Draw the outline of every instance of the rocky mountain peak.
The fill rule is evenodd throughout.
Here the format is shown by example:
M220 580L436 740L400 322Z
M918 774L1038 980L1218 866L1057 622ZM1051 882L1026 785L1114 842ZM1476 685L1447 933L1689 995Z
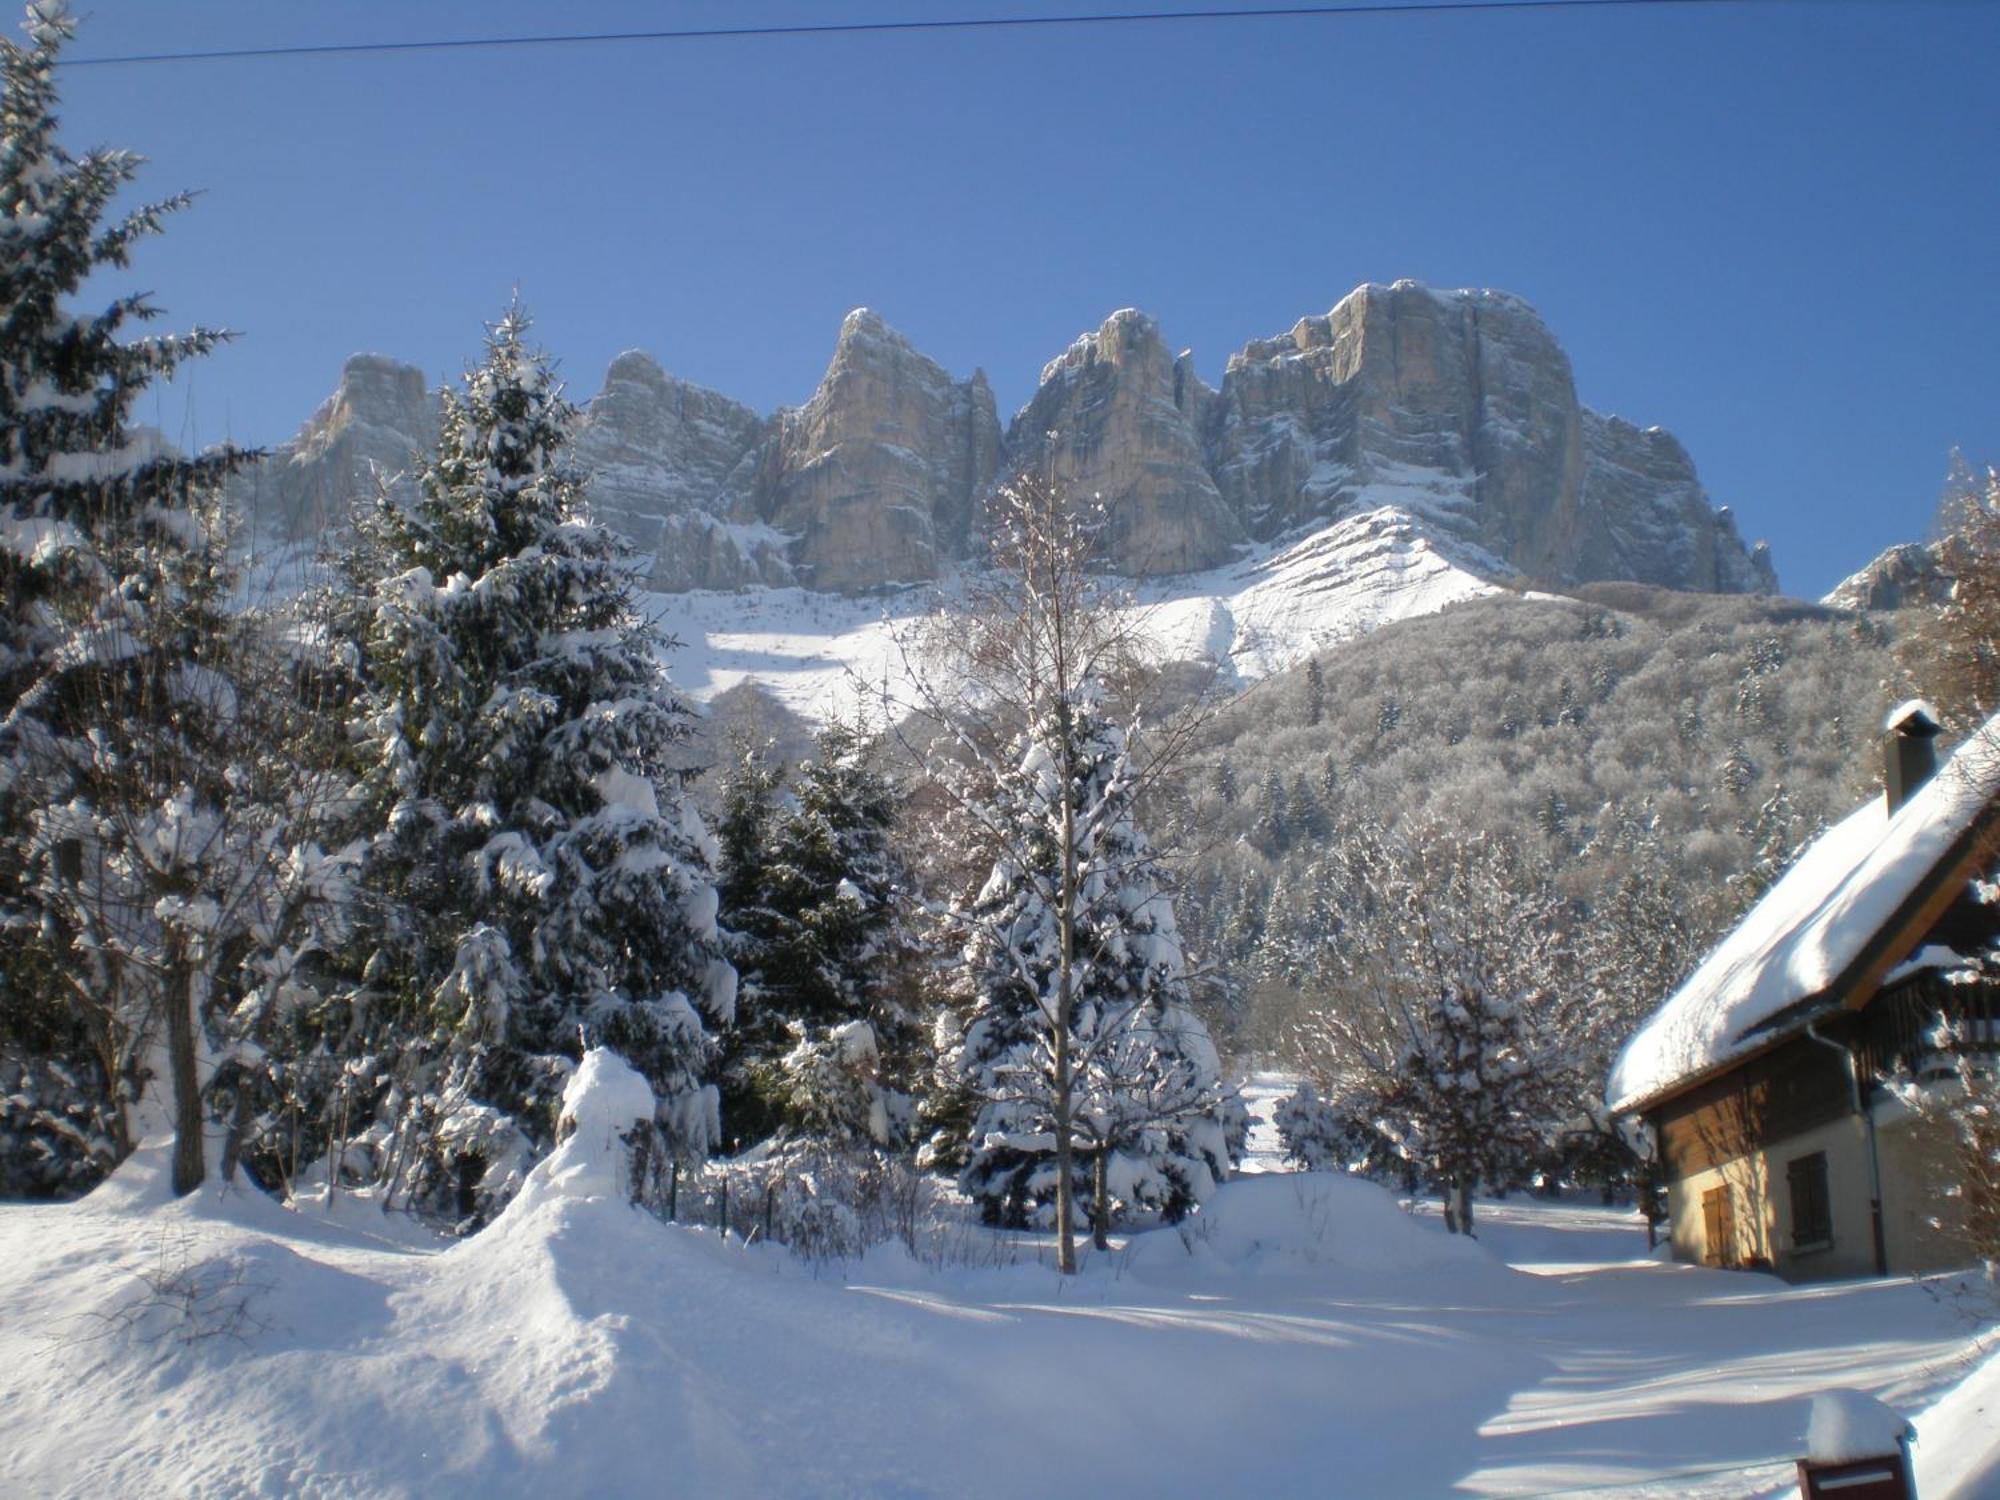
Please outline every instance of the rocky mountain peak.
M1610 579L1726 593L1775 589L1768 551L1745 546L1728 511L1712 507L1684 447L1667 431L1593 413L1579 403L1568 358L1534 309L1519 297L1487 290L1438 291L1409 280L1365 284L1277 336L1250 341L1228 359L1219 389L1209 387L1149 313L1121 307L1046 364L1036 393L1002 433L984 372L959 380L868 307L848 312L810 400L768 416L672 375L639 350L618 355L586 410L578 441L599 511L654 560L652 585L665 591L792 583L840 593L935 578L951 560L972 554L978 505L1006 473L1045 469L1108 507L1108 564L1133 577L1195 572L1229 561L1250 544L1277 544L1353 522L1352 535L1396 535L1438 550L1478 578L1529 577L1560 587ZM303 535L372 490L374 473L402 471L435 436L435 404L418 370L378 355L349 361L335 395L249 482L254 508L287 535Z
M1569 359L1534 309L1519 297L1487 290L1438 291L1408 280L1357 287L1324 316L1303 318L1285 335L1252 342L1229 361L1207 443L1218 486L1253 536L1263 538L1386 505L1412 513L1474 563L1566 584L1620 578L1685 588L1731 591L1772 588L1768 562L1745 550L1728 519L1711 509L1684 450L1669 434L1590 413L1578 403Z
M767 423L751 408L669 374L651 354L632 349L613 358L600 390L585 406L577 437L577 456L591 478L591 501L596 512L625 536L641 554L655 558L651 581L659 588L726 587L749 583L788 581L788 575L744 547L713 511L730 478L766 433Z
M356 504L371 500L379 485L406 481L435 442L439 406L420 369L381 354L363 353L347 358L335 390L293 437L258 464L232 477L227 489L259 532L287 542L307 539L344 524Z
M1172 356L1154 318L1130 308L1112 313L1095 332L1080 336L1063 354L1044 367L1040 389L1009 425L1005 454L1008 471L1051 468L1057 481L1102 500L1108 515L1107 557L1114 569L1135 576L1196 571L1232 557L1244 536L1210 475L1200 436L1210 392L1193 377L1191 358Z
M845 317L826 374L806 406L780 414L773 443L758 466L750 497L758 518L793 538L790 557L802 580L817 588L843 592L935 578L944 560L965 550L975 503L995 477L1000 433L991 391L982 377L961 383L865 307Z

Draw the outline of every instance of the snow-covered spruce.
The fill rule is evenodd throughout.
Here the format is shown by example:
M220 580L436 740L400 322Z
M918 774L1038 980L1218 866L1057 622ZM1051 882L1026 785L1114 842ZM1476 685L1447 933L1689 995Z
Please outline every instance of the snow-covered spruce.
M125 339L157 312L142 295L122 295L86 314L73 308L94 273L125 268L132 250L190 200L183 194L105 222L115 199L137 173L138 157L107 149L72 158L56 141L54 67L74 27L58 2L29 6L26 45L0 39L0 525L0 1061L24 1087L5 1091L0 1142L42 1158L25 1164L31 1185L75 1187L151 1134L174 1134L173 1187L188 1192L206 1175L203 1092L219 1062L242 1069L254 1055L253 1020L321 938L316 929L341 881L340 864L311 847L312 793L275 754L287 687L268 667L257 623L231 608L232 576L219 483L251 456L226 446L185 457L129 419L146 386L212 349L223 335L207 330ZM16 1159L0 1165L0 1181L24 1169Z
M919 1043L919 1029L906 994L918 957L899 910L909 882L891 847L896 798L888 779L868 763L860 728L834 721L817 736L813 753L781 795L777 774L753 748L743 750L725 788L721 887L732 956L743 979L736 1024L726 1041L725 1097L731 1135L751 1143L778 1132L845 1147L900 1146L909 1139L912 1109L904 1083Z
M370 518L348 575L367 579L357 624L365 701L366 782L376 827L366 869L376 921L363 971L370 1003L411 1017L404 1030L419 1037L386 1101L427 1136L407 1158L413 1194L441 1216L482 1222L518 1184L520 1166L549 1143L570 1064L588 1044L613 1047L653 1089L659 1124L676 1152L701 1154L719 1137L708 1025L730 1019L736 976L720 951L713 847L669 759L692 720L658 664L662 639L637 609L621 543L589 515L568 447L575 416L545 358L527 345L528 320L517 306L490 330L485 361L445 396L440 444L407 511L385 499Z
M1227 1178L1229 1099L1207 1029L1188 1005L1184 956L1156 858L1132 818L1135 769L1127 736L1082 695L1032 726L1013 772L995 787L990 820L1018 833L962 916L971 935L964 954L973 991L968 1021L946 1064L979 1103L960 1184L990 1222L1045 1222L1053 1212L1058 1114L1066 1111L1077 1147L1074 1187L1100 1238L1114 1217L1137 1222L1179 1218ZM1066 1071L1056 1058L1065 936L1070 956ZM1066 879L1062 854L1066 840L1074 858Z

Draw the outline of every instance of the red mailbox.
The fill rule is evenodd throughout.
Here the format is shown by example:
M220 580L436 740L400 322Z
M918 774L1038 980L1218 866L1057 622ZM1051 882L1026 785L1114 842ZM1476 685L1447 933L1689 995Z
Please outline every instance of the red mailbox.
M1900 1450L1880 1457L1836 1463L1816 1463L1806 1458L1798 1461L1799 1482L1802 1500L1916 1500L1907 1452Z
M1829 1390L1814 1398L1807 1434L1806 1455L1798 1461L1801 1500L1917 1500L1908 1446L1916 1433L1906 1417L1872 1397L1855 1390Z

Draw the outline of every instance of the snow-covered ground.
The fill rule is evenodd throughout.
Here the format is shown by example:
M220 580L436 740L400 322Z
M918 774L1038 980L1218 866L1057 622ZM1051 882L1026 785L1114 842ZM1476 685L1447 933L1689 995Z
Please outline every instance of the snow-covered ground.
M1136 1236L1065 1283L1044 1264L919 1266L898 1250L819 1276L780 1252L654 1221L605 1192L607 1174L558 1158L487 1232L450 1247L372 1233L368 1213L308 1219L242 1190L167 1202L159 1162L144 1154L82 1204L0 1207L0 1494L43 1495L606 1496L1516 1495L1560 1490L1650 1497L1786 1495L1815 1392L1853 1386L1916 1418L1923 1500L2000 1494L2000 1360L1950 1280L1863 1282L1805 1288L1645 1259L1643 1231L1627 1211L1516 1202L1482 1205L1483 1243L1454 1240L1368 1183L1267 1173L1230 1186L1192 1228Z
M1502 575L1505 565L1469 549L1461 561L1440 549L1411 510L1385 500L1300 539L1257 550L1243 559L1208 572L1146 582L1133 588L1133 601L1164 660L1210 660L1234 682L1242 684L1294 665L1319 650L1401 619L1431 614L1457 601L1498 591L1482 574ZM924 588L859 599L792 588L737 591L647 595L647 609L681 644L668 660L677 685L703 701L750 679L760 683L797 713L818 718L848 702L856 681L873 685L900 672L894 632L931 601ZM1408 502L1405 491L1382 486L1381 495Z

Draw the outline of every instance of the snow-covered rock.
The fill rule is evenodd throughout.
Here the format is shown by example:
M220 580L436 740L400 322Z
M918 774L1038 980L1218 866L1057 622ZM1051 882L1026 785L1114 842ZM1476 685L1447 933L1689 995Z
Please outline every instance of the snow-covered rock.
M1835 607L1858 610L1885 611L1917 606L1940 606L1949 598L1951 582L1936 544L1910 544L1892 546L1831 590L1822 602Z

